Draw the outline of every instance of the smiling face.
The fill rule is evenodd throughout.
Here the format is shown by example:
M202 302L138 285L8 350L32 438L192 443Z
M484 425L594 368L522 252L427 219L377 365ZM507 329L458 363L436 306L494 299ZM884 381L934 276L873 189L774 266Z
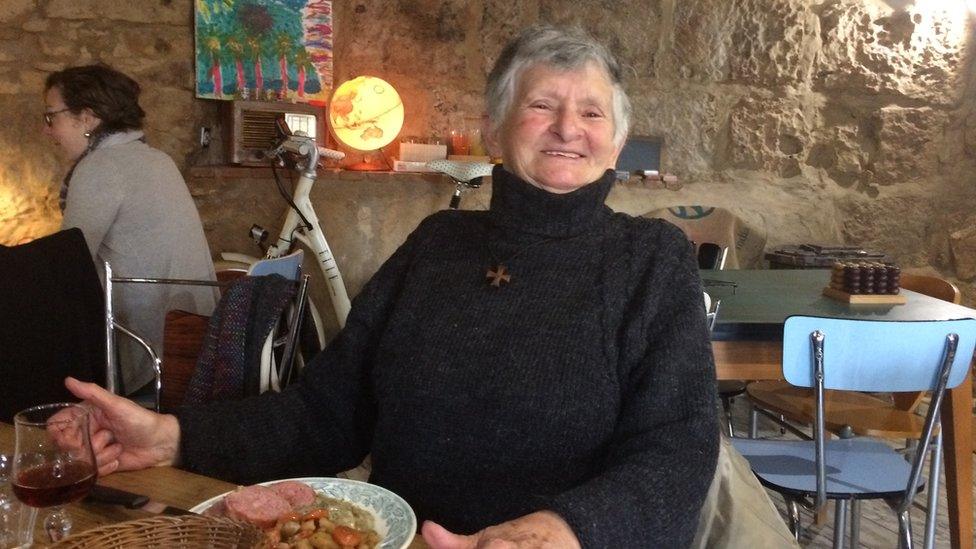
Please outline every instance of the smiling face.
M613 168L622 147L613 144L614 124L612 112L612 84L602 67L594 63L588 63L576 69L562 70L543 64L537 64L524 69L520 76L511 108L493 138L501 152L507 169L533 185L553 193L567 193L601 178L607 168Z
M51 125L43 125L43 133L51 138L58 147L59 154L66 162L73 162L80 157L88 145L88 139L84 134L93 130L99 124L99 119L92 114L87 108L78 115L67 109L60 90L56 87L51 87L45 94L45 113L51 113Z

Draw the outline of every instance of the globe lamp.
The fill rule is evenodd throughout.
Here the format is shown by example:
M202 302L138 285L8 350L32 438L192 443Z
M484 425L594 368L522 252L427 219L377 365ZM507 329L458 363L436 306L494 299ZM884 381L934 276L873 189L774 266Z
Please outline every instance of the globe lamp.
M370 76L359 76L340 85L333 94L329 107L329 115L331 131L336 140L346 147L363 153L363 162L349 166L348 169L370 170L389 169L389 165L378 163L367 154L378 150L389 144L396 138L402 127L404 119L404 108L398 93L389 83L379 78Z

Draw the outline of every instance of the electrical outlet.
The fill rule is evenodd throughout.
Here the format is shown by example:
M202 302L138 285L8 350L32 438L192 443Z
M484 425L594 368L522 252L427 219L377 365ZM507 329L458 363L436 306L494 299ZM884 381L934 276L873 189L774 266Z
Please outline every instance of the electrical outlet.
M200 146L204 148L209 147L212 139L211 128L209 127L200 127Z

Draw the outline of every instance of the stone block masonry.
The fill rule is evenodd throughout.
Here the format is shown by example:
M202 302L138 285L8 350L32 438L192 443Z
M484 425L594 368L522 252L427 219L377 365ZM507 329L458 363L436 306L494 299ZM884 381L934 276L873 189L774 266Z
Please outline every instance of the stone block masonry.
M482 114L484 78L505 42L526 25L543 22L582 25L608 44L627 66L628 90L634 104L633 133L663 138L663 170L679 175L682 185L631 201L625 188L613 206L635 214L665 206L699 204L750 209L765 221L771 247L789 243L855 244L885 251L907 269L945 276L961 286L966 304L976 305L976 233L972 230L976 208L976 79L973 68L973 16L964 11L963 2L919 2L902 9L874 0L631 0L593 3L586 8L571 0L484 0L335 0L335 82L370 73L390 81L402 95L407 115L403 135L444 137L452 116ZM56 230L59 220L54 195L63 170L40 131L41 87L45 74L68 65L104 61L132 74L143 84L149 141L172 155L183 168L221 163L219 142L202 151L196 145L199 126L220 127L215 102L194 99L192 0L2 0L0 10L0 244L14 244ZM216 253L230 237L215 229L240 212L218 207L223 200L258 200L253 185L193 189L213 228L207 234ZM417 199L406 185L368 186L342 206L357 213L359 204L383 202L369 193L391 193L404 202ZM385 246L338 250L337 254L387 255ZM352 230L366 230L360 220Z

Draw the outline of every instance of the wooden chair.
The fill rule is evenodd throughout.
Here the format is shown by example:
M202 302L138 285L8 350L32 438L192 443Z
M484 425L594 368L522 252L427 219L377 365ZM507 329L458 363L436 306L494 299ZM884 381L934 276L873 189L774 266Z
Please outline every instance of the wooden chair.
M162 357L161 381L160 406L164 409L171 409L183 405L186 392L196 368L203 347L209 324L210 317L179 310L173 310L166 313L164 328L164 339ZM223 283L222 290L236 280L248 275L259 276L271 274L278 274L297 281L300 276L300 267L303 255L300 251L289 256L257 262L248 269L221 269L216 272L218 282Z
M162 381L160 403L163 410L176 408L183 403L185 393L195 369L205 338L209 317L179 310L168 311L165 318L162 362L164 366L161 371Z
M210 317L180 310L168 311L165 318L163 360L166 367L163 372L162 405L169 407L180 406L190 379L195 369L197 360L201 352ZM216 280L222 284L221 290L234 281L247 275L246 269L216 270Z
M825 423L827 430L844 436L857 435L891 438L918 439L922 433L924 419L915 412L924 393L914 392L892 393L892 400L871 394L854 392L834 393L829 391L825 397ZM793 386L784 381L761 381L750 383L745 390L754 406L752 426L756 424L755 418L756 408L767 410L793 422L809 425L814 421L814 400L812 390ZM901 274L901 288L958 304L961 298L960 292L951 282L932 276ZM755 436L754 428L751 436Z

